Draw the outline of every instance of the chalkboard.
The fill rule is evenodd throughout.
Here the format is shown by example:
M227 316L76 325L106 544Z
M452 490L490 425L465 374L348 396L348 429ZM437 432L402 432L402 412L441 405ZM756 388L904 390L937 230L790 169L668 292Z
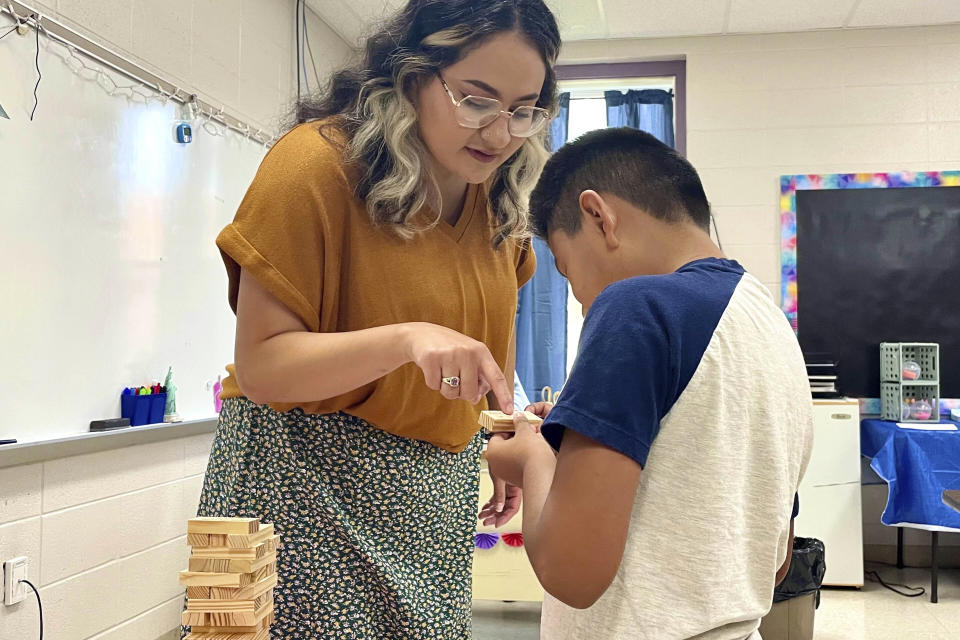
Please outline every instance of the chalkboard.
M799 342L804 352L829 353L839 360L840 391L851 397L879 397L879 342L938 342L941 346L941 397L960 397L960 187L927 187L917 188L797 190L796 195L797 233L797 325Z

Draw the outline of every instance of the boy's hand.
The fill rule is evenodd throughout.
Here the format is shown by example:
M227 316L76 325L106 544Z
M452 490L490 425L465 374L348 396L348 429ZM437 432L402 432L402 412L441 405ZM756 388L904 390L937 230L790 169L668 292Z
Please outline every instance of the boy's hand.
M532 465L547 463L552 466L555 462L555 456L553 450L536 429L520 411L514 414L515 431L513 434L496 434L489 442L486 455L491 475L501 479L511 485L522 488L525 470Z
M494 488L493 496L483 507L478 517L486 527L492 525L498 528L510 521L519 511L522 500L522 491L519 487L508 484L503 480L490 473L491 478Z
M542 419L546 419L550 412L554 406L552 403L546 402L535 402L524 409L536 415Z

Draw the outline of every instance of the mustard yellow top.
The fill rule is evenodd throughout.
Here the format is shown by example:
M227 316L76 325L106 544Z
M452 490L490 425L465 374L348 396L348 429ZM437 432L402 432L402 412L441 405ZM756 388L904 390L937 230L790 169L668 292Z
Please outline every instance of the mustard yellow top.
M307 123L290 130L266 155L231 224L217 238L229 278L229 302L235 313L241 267L300 318L311 332L344 332L406 322L428 322L447 327L485 343L502 369L505 365L516 312L518 288L533 276L537 262L528 242L505 241L497 250L492 247L492 215L485 185L470 185L463 210L455 227L445 223L405 240L388 229L373 226L361 200L356 197L339 149L320 135L317 123ZM343 395L316 402L270 405L280 412L298 408L314 415L345 411L393 434L424 441L451 451L462 451L478 430L479 412L487 408L485 400L475 407L464 401L449 401L425 385L422 371L410 362L378 380ZM232 364L220 397L242 397Z

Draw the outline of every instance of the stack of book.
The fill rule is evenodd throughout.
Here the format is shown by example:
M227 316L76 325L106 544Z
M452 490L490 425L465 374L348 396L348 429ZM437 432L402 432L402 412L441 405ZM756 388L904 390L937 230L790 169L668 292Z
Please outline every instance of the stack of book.
M805 354L806 367L812 396L816 398L836 398L842 396L839 391L837 371L837 362L825 354Z

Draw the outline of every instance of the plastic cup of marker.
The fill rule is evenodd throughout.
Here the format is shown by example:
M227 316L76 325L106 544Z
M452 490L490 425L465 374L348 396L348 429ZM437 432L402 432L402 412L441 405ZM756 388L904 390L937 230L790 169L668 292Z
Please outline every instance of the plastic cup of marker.
M907 361L903 363L902 372L902 379L907 380L916 380L920 378L922 370L919 364L913 361Z

